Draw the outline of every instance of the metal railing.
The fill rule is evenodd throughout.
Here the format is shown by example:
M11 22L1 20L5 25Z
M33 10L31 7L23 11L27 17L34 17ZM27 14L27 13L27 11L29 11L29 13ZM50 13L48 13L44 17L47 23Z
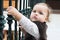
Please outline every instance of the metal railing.
M31 11L34 5L40 1L37 2L37 0L31 1L33 0L15 0L15 8L18 9L19 13L20 11L21 13L29 18ZM14 19L11 15L8 15L7 19L8 23L7 21L8 25L9 25L8 35L8 39L6 40L12 40L11 36L12 32L11 34L12 29L11 31L12 26L11 28L11 26L13 22L12 20L16 21L15 22L15 31L14 36L15 34L14 39L15 40L24 40L22 35L22 39L20 35L22 34L20 33L21 29L19 27L19 39L17 39L17 21L15 20ZM3 31L4 25L6 22L4 19L3 12L3 0L0 0L0 40L3 40ZM9 0L9 6L12 6L12 0ZM29 7L30 7L30 8L29 9Z

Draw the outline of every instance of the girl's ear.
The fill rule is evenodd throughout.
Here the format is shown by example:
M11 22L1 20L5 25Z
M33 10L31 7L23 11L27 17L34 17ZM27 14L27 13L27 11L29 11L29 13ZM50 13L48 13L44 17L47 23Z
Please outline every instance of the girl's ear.
M45 20L46 23L48 21L48 17L46 17Z

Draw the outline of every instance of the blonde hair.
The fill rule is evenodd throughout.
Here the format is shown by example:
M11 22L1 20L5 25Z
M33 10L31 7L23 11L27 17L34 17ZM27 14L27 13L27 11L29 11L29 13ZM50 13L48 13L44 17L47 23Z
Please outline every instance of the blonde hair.
M50 22L48 21L50 21L49 18L50 13L51 15L52 9L48 4L44 3L38 3L35 5L41 5L47 9L47 14L46 18L47 16L46 21Z

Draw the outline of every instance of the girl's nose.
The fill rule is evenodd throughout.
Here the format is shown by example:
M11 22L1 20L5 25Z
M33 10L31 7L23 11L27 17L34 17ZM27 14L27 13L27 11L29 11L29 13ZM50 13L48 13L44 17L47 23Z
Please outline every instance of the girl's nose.
M37 14L39 13L35 13L35 16L39 15Z

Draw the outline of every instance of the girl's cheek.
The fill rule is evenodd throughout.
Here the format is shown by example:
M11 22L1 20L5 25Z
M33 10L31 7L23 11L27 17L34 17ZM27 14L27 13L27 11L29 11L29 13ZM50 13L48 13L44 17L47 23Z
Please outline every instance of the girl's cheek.
M30 19L33 19L33 15L30 15Z
M32 12L31 17L34 17L34 14Z
M41 22L45 22L45 17L43 15L40 19Z

